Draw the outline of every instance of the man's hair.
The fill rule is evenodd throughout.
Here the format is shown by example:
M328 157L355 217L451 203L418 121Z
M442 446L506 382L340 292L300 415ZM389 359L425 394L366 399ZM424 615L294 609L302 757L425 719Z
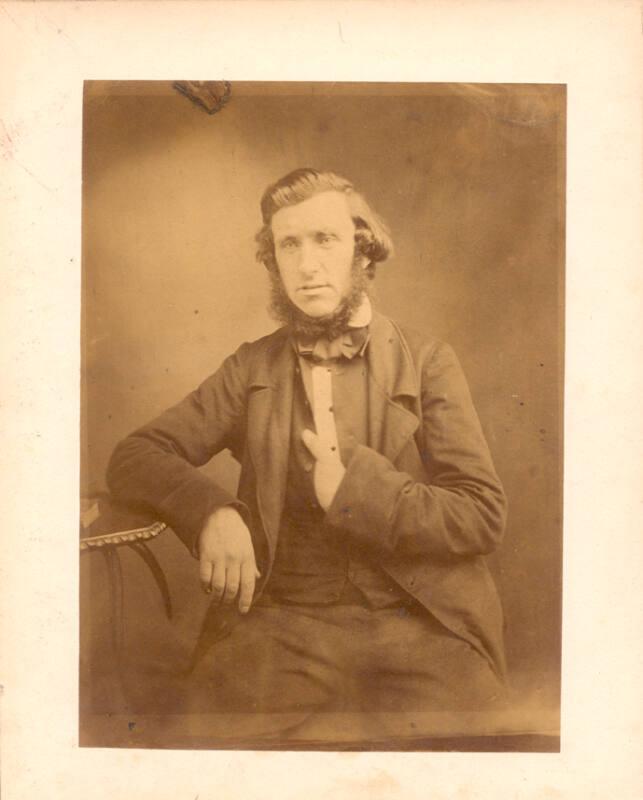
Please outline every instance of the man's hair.
M373 277L376 264L385 261L393 251L393 245L386 224L348 180L334 173L310 168L299 168L289 173L267 188L261 199L262 227L255 237L258 245L256 257L270 272L277 272L277 267L271 225L272 216L283 207L295 205L319 193L326 191L338 191L346 196L350 213L356 228L355 235L355 255L364 255L369 260L366 270L369 277Z

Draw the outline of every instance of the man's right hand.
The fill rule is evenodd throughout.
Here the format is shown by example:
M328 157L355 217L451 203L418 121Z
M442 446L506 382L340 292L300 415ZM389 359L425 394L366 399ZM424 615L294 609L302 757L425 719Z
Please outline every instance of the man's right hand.
M238 595L238 606L241 613L247 613L250 607L255 588L256 579L261 576L256 566L254 550L249 529L236 509L231 506L224 506L211 513L199 537L200 580L204 591L213 593L215 601L219 600L226 604L232 603Z

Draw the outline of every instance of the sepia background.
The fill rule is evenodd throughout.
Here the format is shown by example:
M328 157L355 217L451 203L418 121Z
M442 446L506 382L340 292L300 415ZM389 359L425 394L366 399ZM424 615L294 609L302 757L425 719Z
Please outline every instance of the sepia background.
M562 455L564 169L565 87L522 85L232 83L231 101L211 117L165 83L89 82L85 91L83 138L83 354L82 493L88 496L104 489L105 466L115 442L197 386L242 341L262 336L275 326L266 313L266 270L254 261L254 235L260 224L258 201L266 185L298 165L333 170L349 177L388 221L396 246L395 258L377 270L375 302L380 310L409 326L448 341L460 356L511 509L505 544L491 560L507 617L506 643L511 676L527 704L536 709L557 707L560 669ZM155 588L136 557L125 554L127 655L141 672L181 658L196 636L206 601L199 592L196 562L169 534L151 544L169 579L176 610L174 622L165 621ZM102 623L109 617L101 561L84 556L83 599L91 598L91 619L82 627L81 658L91 658L94 701L101 707L101 649L108 646ZM219 481L234 489L239 470L225 453L205 468Z

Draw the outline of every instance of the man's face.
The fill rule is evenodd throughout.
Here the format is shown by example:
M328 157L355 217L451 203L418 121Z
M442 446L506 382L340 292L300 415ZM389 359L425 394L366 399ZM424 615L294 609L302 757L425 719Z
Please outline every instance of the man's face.
M320 317L333 313L351 290L351 275L355 246L355 227L350 214L345 196L335 191L325 191L295 205L282 208L273 215L271 223L277 266L287 294L293 304L310 317Z

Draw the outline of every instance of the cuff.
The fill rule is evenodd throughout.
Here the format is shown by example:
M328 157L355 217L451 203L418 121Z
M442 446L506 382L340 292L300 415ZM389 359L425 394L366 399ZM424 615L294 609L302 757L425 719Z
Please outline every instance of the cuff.
M250 510L233 495L213 483L203 474L197 473L190 481L184 484L164 501L161 515L163 519L176 533L194 557L198 559L198 539L208 518L217 508L227 505L235 507L249 526Z
M398 471L390 461L372 449L358 444L346 468L345 474L327 513L327 520L332 526L342 528L349 532L352 538L369 546L384 550L392 550L395 546L394 524L399 498L406 485L411 482L410 476Z

